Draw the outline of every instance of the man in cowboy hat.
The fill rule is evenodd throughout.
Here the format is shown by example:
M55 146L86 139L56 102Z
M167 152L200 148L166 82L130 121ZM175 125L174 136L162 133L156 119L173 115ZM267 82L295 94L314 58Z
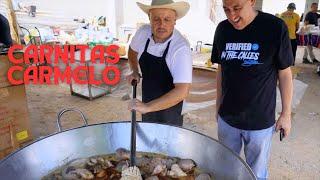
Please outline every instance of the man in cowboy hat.
M150 24L145 25L138 29L130 45L128 56L130 68L132 72L127 78L129 83L134 79L140 82L139 66L142 74L142 101L135 99L130 102L128 106L130 110L134 109L142 114L142 121L149 122L165 123L173 125L182 126L183 122L183 118L181 114L183 101L187 96L192 80L192 60L190 47L188 41L174 28L176 21L186 15L189 9L189 4L185 2L174 2L171 0L153 0L150 6L139 3L136 4L149 16Z

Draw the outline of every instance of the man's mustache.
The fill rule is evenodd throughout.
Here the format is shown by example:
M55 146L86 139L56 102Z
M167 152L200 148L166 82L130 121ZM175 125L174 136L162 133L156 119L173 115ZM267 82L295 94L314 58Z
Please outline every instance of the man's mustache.
M167 30L163 28L158 28L157 31L163 31L167 32Z

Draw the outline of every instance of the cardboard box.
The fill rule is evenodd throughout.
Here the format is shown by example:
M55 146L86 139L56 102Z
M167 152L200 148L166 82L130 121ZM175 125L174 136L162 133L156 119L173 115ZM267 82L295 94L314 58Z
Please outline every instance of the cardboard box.
M0 158L2 158L10 153L19 147L23 143L31 140L32 136L30 127L29 116L27 106L27 102L25 90L25 85L20 85L18 86L12 86L0 89Z
M1 159L9 154L19 147L19 145L16 139L15 137L14 139L15 130L11 122L7 123L9 124L2 124L0 128L0 159Z
M14 133L15 131L11 122L7 122L9 123L3 124L1 125L0 130L0 151L4 150L9 148L16 147L19 145L14 137Z
M12 85L8 80L8 76L7 74L10 67L14 65L9 60L8 56L6 55L0 55L0 88L7 87ZM23 77L23 71L16 71L13 75L14 79L22 79ZM23 58L23 52L15 52L14 55L16 59L20 59ZM25 65L23 64L18 65L21 66L25 67Z

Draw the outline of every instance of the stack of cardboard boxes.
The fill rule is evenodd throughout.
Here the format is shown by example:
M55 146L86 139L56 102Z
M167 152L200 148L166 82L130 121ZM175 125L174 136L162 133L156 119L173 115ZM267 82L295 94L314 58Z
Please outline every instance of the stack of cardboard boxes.
M27 105L26 93L24 85L12 86L9 82L7 76L8 69L12 66L6 54L0 56L0 159L1 159L20 147L25 143L32 139L30 128L29 117ZM23 78L22 72L20 73L15 73L13 77L19 79ZM13 55L17 58L21 58L24 54L22 52L18 52Z

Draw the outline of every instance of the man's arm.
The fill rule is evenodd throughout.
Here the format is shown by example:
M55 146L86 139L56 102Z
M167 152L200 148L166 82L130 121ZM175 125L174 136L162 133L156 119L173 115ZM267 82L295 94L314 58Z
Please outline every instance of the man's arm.
M126 77L127 80L129 84L130 84L133 79L136 79L139 83L140 79L139 71L138 58L137 60L138 53L131 49L131 47L129 47L128 56L128 61L131 72L132 70L131 74Z
M146 36L146 32L149 30L147 26L141 26L136 32L132 38L132 39L129 46L128 55L128 61L131 72L126 78L129 84L131 84L132 79L136 79L138 82L138 84L140 80L139 69L139 61L138 59L139 49L141 45L141 42L143 42L147 40Z
M292 75L290 67L287 68L283 70L279 70L278 79L279 77L279 87L281 96L282 104L282 111L280 116L277 122L276 126L276 130L283 128L285 132L285 136L287 136L290 134L291 124L291 105L292 101L293 89Z
M222 89L222 84L221 86L222 81L221 76L221 66L219 63L218 67L216 81L217 92L216 103L216 120L218 120L218 114L221 103Z
M176 83L174 89L173 89L161 97L147 103L147 106L149 106L149 110L150 112L157 111L161 110L166 109L175 105L184 100L187 96L188 95L191 84L189 83Z
M139 72L138 62L137 55L138 57L138 53L131 49L131 47L129 47L128 56L128 60L130 68L133 72Z
M188 95L191 84L189 83L175 83L175 88L159 98L158 98L147 103L144 103L139 100L135 99L129 105L128 109L130 110L134 109L139 112L143 114L151 112L163 110L171 107L175 105L184 100L187 96Z

